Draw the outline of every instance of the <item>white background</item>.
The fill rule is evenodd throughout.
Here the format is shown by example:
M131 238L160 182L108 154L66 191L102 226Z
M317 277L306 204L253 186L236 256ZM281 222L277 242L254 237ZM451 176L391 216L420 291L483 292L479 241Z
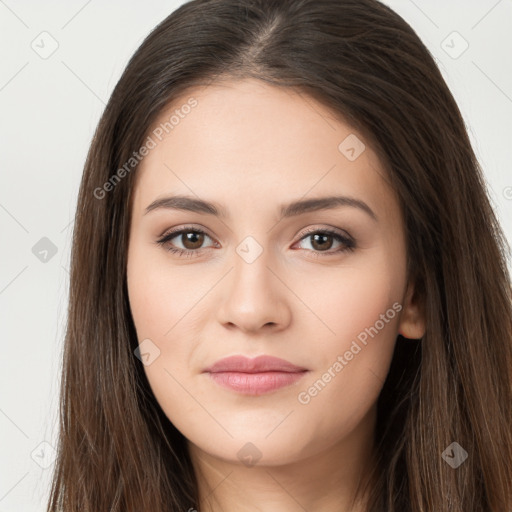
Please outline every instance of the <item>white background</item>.
M44 512L52 468L52 448L42 442L55 446L61 351L66 317L69 258L73 217L82 169L93 132L106 102L130 57L151 30L183 1L160 1L131 2L90 0L59 2L0 0L0 214L1 236L0 298L2 351L0 381L0 431L1 435L0 512ZM415 30L434 55L463 114L477 155L483 166L495 207L508 239L512 242L512 69L512 2L508 0L386 0L387 4L400 14ZM58 49L45 60L30 47L38 44L45 30L58 42ZM56 246L57 253L45 263L33 255L32 248L44 236ZM456 59L444 51L458 52L465 43L452 32L457 31L470 47ZM36 461L50 465L44 470ZM46 39L45 48L50 48L51 39Z

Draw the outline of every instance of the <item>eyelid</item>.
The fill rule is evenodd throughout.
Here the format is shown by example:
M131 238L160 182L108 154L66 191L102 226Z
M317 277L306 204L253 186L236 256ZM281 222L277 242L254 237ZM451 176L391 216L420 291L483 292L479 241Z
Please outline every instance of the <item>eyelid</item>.
M321 227L316 226L308 228L300 234L300 240L309 234L320 232L332 232L352 241L354 241L353 237L346 231L341 229L330 226L326 227Z
M194 231L201 232L207 235L211 238L215 238L211 235L210 235L207 229L201 226L200 227L192 225L183 225L175 228L167 228L160 234L158 238L166 237L171 234L179 233L183 231Z

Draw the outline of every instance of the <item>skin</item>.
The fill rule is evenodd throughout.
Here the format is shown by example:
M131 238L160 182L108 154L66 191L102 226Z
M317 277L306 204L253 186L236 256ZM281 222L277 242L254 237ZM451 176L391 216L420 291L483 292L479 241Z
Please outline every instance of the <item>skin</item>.
M193 97L199 102L144 158L139 168L133 201L127 272L129 299L139 343L148 338L161 352L145 369L152 391L168 418L185 435L199 481L200 511L364 511L364 501L352 502L357 485L372 463L377 400L388 371L397 335L419 339L425 332L424 318L415 301L413 284L406 281L406 239L397 197L387 183L382 164L361 135L308 96L251 79L219 83L190 91L163 113L155 125L169 119L170 113ZM310 370L299 382L263 395L247 396L219 386L202 370L221 358L236 354L277 356ZM348 350L357 336L378 321L395 303L402 307L362 348L307 404L298 400L299 393L306 391ZM365 202L377 216L377 222L361 209L348 205L279 219L279 207L292 201L333 195L349 196ZM172 194L183 194L218 203L230 214L226 220L202 213L161 208L144 214L145 208L156 199ZM155 242L171 229L188 226L208 232L201 243L178 235L166 245L197 252L190 257L179 257ZM335 252L345 245L329 235L321 246L303 232L309 228L335 228L356 240L354 251ZM366 149L352 162L337 147L350 133L366 143ZM250 264L235 251L247 236L254 237L263 252ZM239 450L254 450L260 458L252 465L239 459Z

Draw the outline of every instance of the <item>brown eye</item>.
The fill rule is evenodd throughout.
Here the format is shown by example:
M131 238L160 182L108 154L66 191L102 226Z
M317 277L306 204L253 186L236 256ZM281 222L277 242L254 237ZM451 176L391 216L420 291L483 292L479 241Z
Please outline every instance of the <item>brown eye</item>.
M314 249L322 251L332 248L334 236L327 234L316 234L310 235L312 242L311 244Z
M181 233L181 241L185 249L192 250L199 249L204 242L205 237L204 233L193 231L189 231Z
M202 252L205 238L211 238L204 232L202 230L189 228L184 228L182 229L173 231L165 235L160 239L156 243L164 247L168 251L176 254L179 256L186 256L191 257ZM178 246L181 244L182 247Z
M311 248L307 250L315 257L326 256L330 256L348 251L352 251L356 248L356 243L349 235L345 235L337 231L326 229L313 229L309 231L300 239L300 244L309 239ZM331 249L335 243L339 243L338 247L331 251Z

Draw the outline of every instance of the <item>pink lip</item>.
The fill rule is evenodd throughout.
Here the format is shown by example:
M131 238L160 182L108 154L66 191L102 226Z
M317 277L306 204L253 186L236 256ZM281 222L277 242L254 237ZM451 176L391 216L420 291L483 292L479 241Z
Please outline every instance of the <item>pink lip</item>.
M222 358L204 370L204 372L216 373L219 372L237 372L250 373L273 372L300 372L307 369L297 366L285 360L271 356L262 355L252 359L239 355Z
M218 384L243 394L258 395L272 391L292 384L304 376L309 371L302 367L297 366L283 359L263 355L252 359L242 356L231 356L220 360L204 370Z

